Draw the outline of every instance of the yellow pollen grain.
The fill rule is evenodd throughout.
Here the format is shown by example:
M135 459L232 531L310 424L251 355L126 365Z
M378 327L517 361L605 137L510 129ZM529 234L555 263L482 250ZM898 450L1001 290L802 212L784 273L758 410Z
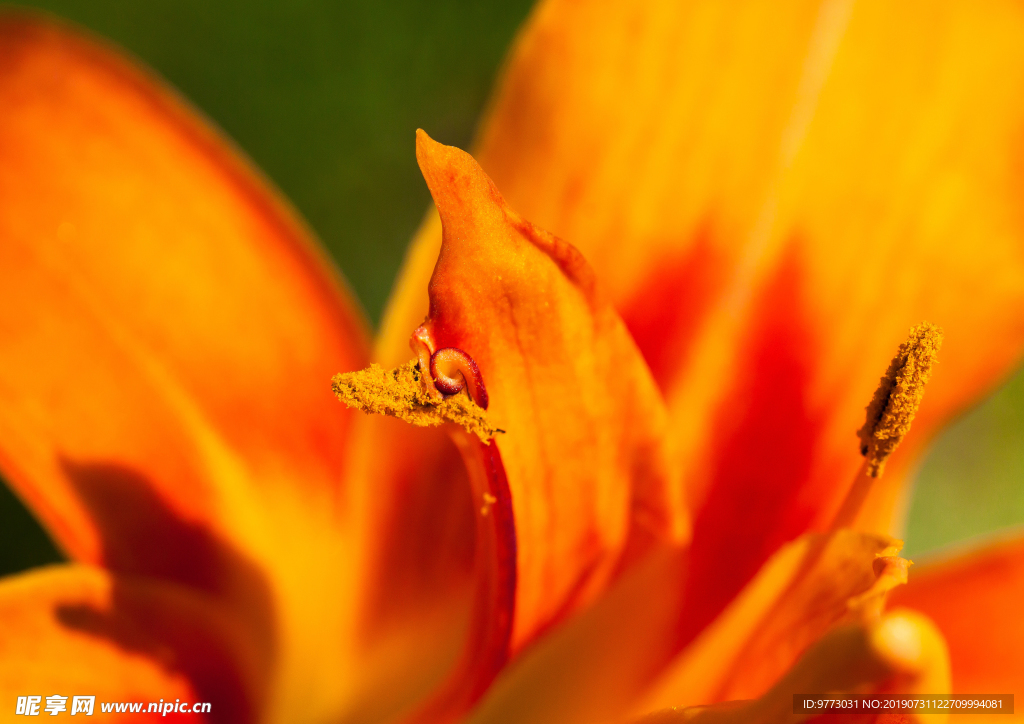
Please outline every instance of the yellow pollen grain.
M337 374L332 379L332 389L337 397L348 406L370 414L380 414L395 417L417 426L435 426L450 422L459 425L485 443L491 440L499 430L490 424L485 411L472 400L466 391L446 398L433 398L427 391L422 381L418 362L414 360L388 372L377 363L359 371Z
M907 341L902 344L886 371L867 409L865 424L857 433L861 440L861 452L867 459L867 473L876 478L882 474L886 461L908 432L923 397L925 384L929 381L943 338L943 331L931 323L925 322L911 329Z

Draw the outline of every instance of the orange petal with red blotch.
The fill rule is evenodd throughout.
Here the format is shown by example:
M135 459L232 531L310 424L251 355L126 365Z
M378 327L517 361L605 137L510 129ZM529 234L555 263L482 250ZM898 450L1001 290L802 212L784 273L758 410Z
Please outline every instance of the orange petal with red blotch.
M102 702L142 702L144 707L157 701L210 702L213 721L240 722L253 721L267 692L266 684L273 644L271 631L252 632L206 597L176 585L138 579L121 578L89 566L72 565L40 569L6 579L0 585L0 617L5 622L0 635L0 696L13 707L17 696L40 695L44 697L56 694L66 697L67 716L72 710L73 696L95 696L94 716L103 721Z
M593 265L666 395L694 507L694 562L690 619L694 634L723 607L779 545L830 520L861 464L854 433L882 370L910 327L926 319L946 329L946 342L919 416L890 470L906 469L937 426L1008 374L1020 357L1024 333L1024 219L1019 212L1024 158L1024 9L1012 2L909 1L896 8L884 1L616 2L594 4L552 0L540 4L518 40L475 154L513 209L575 245ZM903 476L888 474L874 499L876 530L890 531Z
M954 693L963 695L1019 693L1024 677L1024 623L1020 611L1020 603L1024 598L1024 540L1017 538L986 546L947 560L916 566L908 586L894 594L892 602L921 611L934 620L948 642L951 656Z
M444 243L429 287L430 313L426 324L436 348L459 347L476 360L490 397L489 418L504 431L492 444L497 465L485 460L482 466L506 473L515 525L516 571L511 647L514 651L601 592L627 557L638 555L657 537L680 541L688 533L678 482L664 444L665 418L661 398L622 323L602 295L589 267L573 247L532 226L509 210L494 187L468 153L436 143L420 131L416 153L444 226Z

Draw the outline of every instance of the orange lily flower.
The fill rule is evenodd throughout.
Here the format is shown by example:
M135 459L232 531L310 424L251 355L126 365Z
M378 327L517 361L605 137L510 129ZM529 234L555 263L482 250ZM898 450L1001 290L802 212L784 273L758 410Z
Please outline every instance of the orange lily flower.
M1024 541L1009 541L909 573L894 538L913 461L944 421L999 382L1024 351L1024 222L1019 211L1024 72L1024 9L1011 3L717 2L586 3L546 0L519 36L473 157L418 134L417 157L436 206L412 244L372 352L360 314L299 219L254 170L173 93L109 49L63 28L17 15L0 20L0 316L0 470L73 560L0 582L0 707L26 694L95 695L101 702L210 701L213 721L603 722L614 721L794 721L793 695L1008 695L1024 681L1024 628L1011 603L1024 592ZM892 354L921 319L942 325L946 340L912 429L877 478L872 419L866 464L855 433ZM915 398L936 350L932 327L918 327L893 369L925 369L913 385L898 375L891 399ZM372 360L389 368L335 378L345 400L435 428L346 409L327 390L332 374L363 369Z

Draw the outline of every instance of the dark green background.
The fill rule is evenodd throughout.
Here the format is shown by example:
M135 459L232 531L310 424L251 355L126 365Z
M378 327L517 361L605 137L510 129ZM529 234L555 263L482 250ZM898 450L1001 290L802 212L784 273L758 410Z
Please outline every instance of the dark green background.
M413 153L413 130L421 126L442 142L466 147L510 39L530 8L530 0L493 0L487 3L455 0L330 1L326 0L210 0L50 0L27 4L65 17L121 45L162 74L226 131L271 177L311 223L338 262L372 320L377 321L406 245L429 202ZM908 524L908 551L914 554L1024 520L1024 436L1024 379L1019 379L944 434L924 466ZM0 485L0 574L57 559L53 545L4 486Z

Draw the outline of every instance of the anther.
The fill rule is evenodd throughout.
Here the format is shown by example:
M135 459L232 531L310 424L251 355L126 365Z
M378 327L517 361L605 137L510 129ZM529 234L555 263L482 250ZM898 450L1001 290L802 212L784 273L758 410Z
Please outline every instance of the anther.
M861 454L867 458L867 472L870 477L879 477L883 471L886 460L909 431L910 426L923 397L924 388L930 377L943 337L941 329L926 322L911 329L907 341L902 344L882 379L867 409L865 425L857 432L861 442Z
M332 388L339 399L349 407L373 414L381 414L398 418L417 426L433 426L454 422L486 444L500 431L490 423L484 410L471 397L463 395L443 396L434 386L431 376L424 372L420 362L414 360L389 371L375 364L365 369L336 375L332 380ZM423 379L430 380L429 390Z
M468 392L472 399L483 409L487 409L489 401L487 392L475 360L462 350L455 347L437 349L430 357L430 373L438 390L446 396L455 395L468 387Z

